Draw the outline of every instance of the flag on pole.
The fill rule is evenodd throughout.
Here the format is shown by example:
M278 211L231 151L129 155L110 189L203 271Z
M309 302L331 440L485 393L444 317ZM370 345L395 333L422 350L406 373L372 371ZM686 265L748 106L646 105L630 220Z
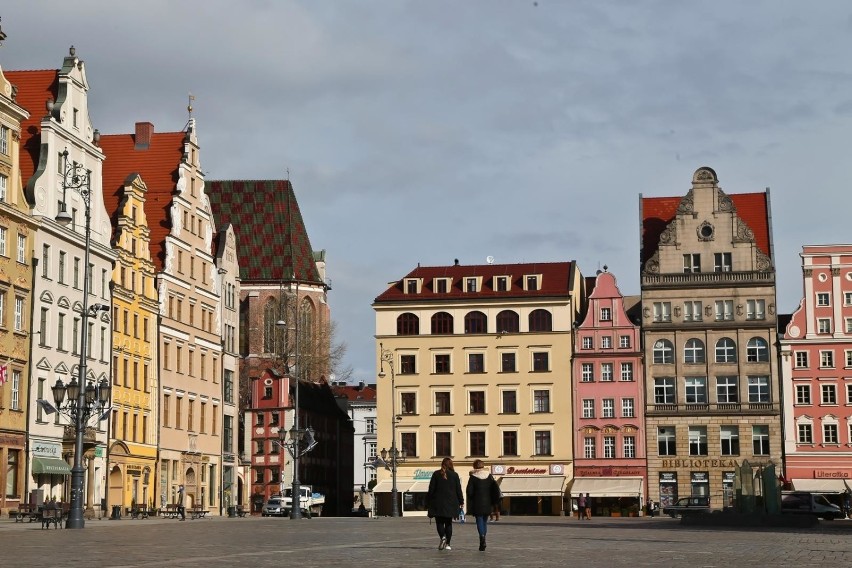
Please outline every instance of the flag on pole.
M0 365L0 386L4 385L7 380L7 373L8 365L6 364L2 364L4 365Z

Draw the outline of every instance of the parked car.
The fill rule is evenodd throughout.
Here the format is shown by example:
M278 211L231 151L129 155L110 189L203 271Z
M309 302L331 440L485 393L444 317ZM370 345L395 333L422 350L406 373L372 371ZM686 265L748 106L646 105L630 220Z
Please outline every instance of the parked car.
M262 506L262 516L266 517L269 516L285 516L285 511L282 497L272 497Z
M782 492L781 508L781 512L785 514L807 514L828 520L832 520L844 517L843 513L838 505L832 504L823 494L800 491L796 491L786 492Z
M688 514L697 514L708 513L710 510L710 498L707 496L688 496L680 499L673 505L663 508L663 514L666 514L673 518Z

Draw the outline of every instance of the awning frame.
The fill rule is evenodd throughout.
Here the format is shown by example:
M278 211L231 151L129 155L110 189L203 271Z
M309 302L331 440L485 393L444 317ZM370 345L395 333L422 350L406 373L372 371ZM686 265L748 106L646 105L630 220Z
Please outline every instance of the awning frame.
M565 476L503 476L500 480L500 490L503 497L540 497L544 496L561 497L565 495Z
M32 461L32 473L38 475L71 475L71 468L65 461L60 458L43 456L33 456Z
M583 493L587 493L594 497L638 497L642 495L643 491L643 478L631 476L620 476L618 477L581 477L573 479L570 489L572 495Z

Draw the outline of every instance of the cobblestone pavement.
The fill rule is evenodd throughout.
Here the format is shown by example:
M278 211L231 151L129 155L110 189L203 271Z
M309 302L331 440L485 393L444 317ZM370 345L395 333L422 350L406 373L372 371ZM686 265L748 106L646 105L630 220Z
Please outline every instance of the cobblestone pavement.
M426 518L320 518L297 520L274 518L217 518L181 521L160 519L87 522L85 530L41 529L40 525L0 520L1 565L21 567L52 565L58 566L115 567L176 566L186 567L233 566L265 567L292 564L301 567L398 567L446 565L452 567L496 565L501 568L565 566L600 567L680 567L697 568L753 566L793 567L852 566L852 521L823 522L810 529L735 529L680 526L680 521L666 518L596 519L584 522L566 518L507 517L489 525L487 551L479 552L475 523L455 524L451 551L439 551L435 527Z

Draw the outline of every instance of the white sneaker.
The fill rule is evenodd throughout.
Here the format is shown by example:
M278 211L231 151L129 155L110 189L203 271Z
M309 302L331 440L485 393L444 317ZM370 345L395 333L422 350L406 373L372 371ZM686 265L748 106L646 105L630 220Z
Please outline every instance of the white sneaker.
M448 547L447 546L446 538L441 538L438 549L441 550L443 550Z
M444 551L445 550L449 551L453 549L448 545L445 545Z

